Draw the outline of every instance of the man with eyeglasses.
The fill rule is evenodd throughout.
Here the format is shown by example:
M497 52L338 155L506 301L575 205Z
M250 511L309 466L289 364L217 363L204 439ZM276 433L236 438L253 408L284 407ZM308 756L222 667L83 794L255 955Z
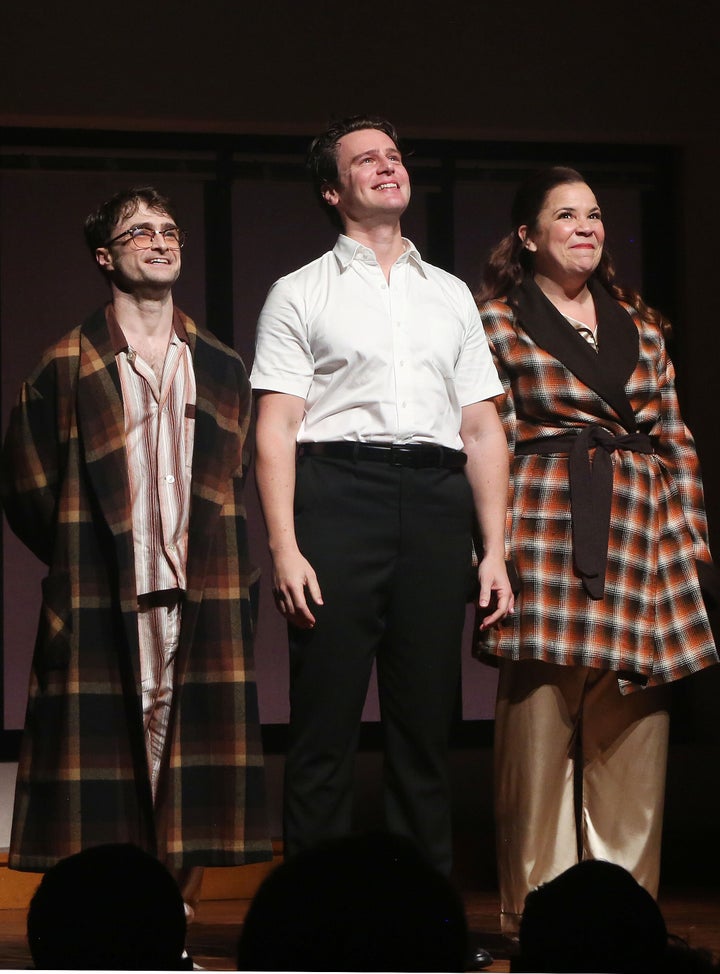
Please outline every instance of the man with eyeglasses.
M257 395L256 478L268 530L276 605L289 624L291 691L290 737L285 780L285 849L288 854L350 829L353 760L371 668L375 659L385 746L385 809L388 828L412 838L439 869L448 873L452 859L447 744L460 673L460 645L469 573L473 514L476 510L485 547L478 574L484 625L494 625L512 609L513 598L505 567L503 534L508 482L507 446L492 398L501 390L477 311L465 284L423 261L413 244L401 235L400 221L410 199L410 182L393 125L385 120L359 116L337 121L311 145L308 162L319 201L341 233L333 250L275 283L260 315L251 382Z
M264 813L264 788L252 646L255 570L249 561L243 495L251 403L250 386L240 357L175 307L171 290L179 275L185 233L178 227L171 202L149 186L118 193L85 220L86 243L110 287L110 302L50 348L23 387L11 417L3 451L2 492L9 523L21 539L47 566L18 777L9 860L11 868L39 871L84 848L110 842L132 842L160 858L178 877L189 916L198 898L203 867L243 864L271 858Z

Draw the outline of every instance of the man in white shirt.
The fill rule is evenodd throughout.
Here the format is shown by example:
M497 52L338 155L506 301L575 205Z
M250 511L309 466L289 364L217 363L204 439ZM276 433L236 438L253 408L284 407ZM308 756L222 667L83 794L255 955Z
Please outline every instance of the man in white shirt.
M310 146L309 165L321 200L343 231L333 251L275 283L260 315L252 383L257 399L256 477L269 537L276 605L289 624L291 683L290 738L286 762L284 823L286 855L351 829L352 770L361 717L373 660L377 663L378 687L385 742L385 807L387 828L413 838L437 867L447 874L453 862L446 746L458 687L473 515L477 517L484 546L478 573L483 626L492 626L512 610L513 598L505 567L503 538L508 484L507 446L492 398L502 391L473 299L463 282L424 262L411 242L401 236L400 221L411 194L394 127L384 120L356 116L336 123Z

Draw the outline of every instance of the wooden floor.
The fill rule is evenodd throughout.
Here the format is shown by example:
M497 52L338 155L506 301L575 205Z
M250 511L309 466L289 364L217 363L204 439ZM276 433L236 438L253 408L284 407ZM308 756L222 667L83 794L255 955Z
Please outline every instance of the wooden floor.
M242 922L249 904L249 900L218 900L201 903L196 919L188 930L188 948L196 963L207 969L221 971L234 970L234 951ZM662 896L660 903L669 931L682 937L694 947L705 947L720 957L720 891L670 889ZM491 891L469 891L464 895L473 944L488 948L496 959L489 972L508 972L510 963L508 948L499 931L497 894ZM0 970L23 970L31 964L25 941L25 911L17 909L0 910Z

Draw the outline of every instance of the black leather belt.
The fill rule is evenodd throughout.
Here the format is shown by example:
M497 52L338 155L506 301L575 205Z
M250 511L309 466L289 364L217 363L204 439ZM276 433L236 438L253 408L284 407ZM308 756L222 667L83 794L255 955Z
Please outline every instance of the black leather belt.
M142 594L138 596L138 607L141 611L153 608L162 607L172 608L178 605L183 601L184 595L184 591L177 588L160 590Z
M352 441L332 441L299 444L297 452L298 457L310 456L346 459L354 461L366 460L413 468L423 468L434 467L454 470L463 468L468 460L464 452L430 444L375 444Z

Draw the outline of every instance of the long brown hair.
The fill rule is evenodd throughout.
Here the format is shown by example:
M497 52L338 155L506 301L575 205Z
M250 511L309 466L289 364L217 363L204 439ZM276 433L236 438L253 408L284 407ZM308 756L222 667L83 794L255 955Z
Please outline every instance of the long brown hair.
M559 185L587 182L578 171L568 167L554 166L540 170L532 175L521 184L516 193L511 212L512 229L493 249L483 270L481 287L476 297L478 304L506 295L526 278L533 276L533 255L524 246L517 229L524 225L534 231L540 213L550 192ZM602 256L593 274L615 299L623 301L636 308L642 317L660 326L667 335L670 331L670 322L658 311L649 307L636 290L623 287L615 282L615 265L607 249L603 248Z

